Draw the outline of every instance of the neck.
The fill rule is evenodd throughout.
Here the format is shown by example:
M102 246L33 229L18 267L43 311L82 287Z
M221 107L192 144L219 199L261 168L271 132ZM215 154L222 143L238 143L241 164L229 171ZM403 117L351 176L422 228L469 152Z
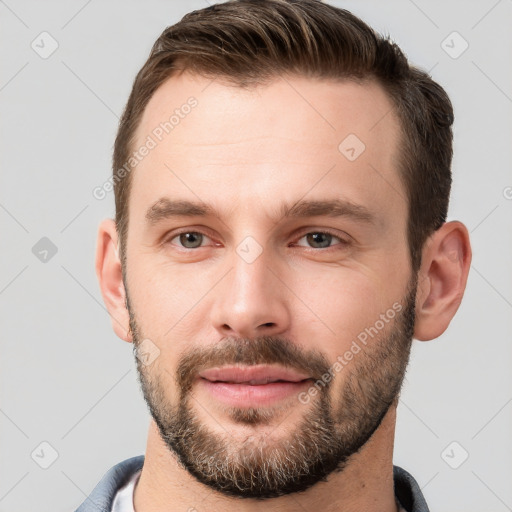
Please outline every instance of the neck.
M352 457L343 472L330 474L326 481L318 483L306 491L266 500L264 506L267 512L284 512L300 510L321 510L325 512L332 512L342 510L346 512L364 511L371 512L397 512L397 507L394 492L392 457L396 416L396 407L392 405L376 432L357 454ZM262 501L253 499L239 499L222 495L199 482L183 468L162 440L156 425L152 419L149 429L144 466L134 494L134 505L136 512L168 512L179 510L195 512L203 510L229 512L253 512L262 508Z

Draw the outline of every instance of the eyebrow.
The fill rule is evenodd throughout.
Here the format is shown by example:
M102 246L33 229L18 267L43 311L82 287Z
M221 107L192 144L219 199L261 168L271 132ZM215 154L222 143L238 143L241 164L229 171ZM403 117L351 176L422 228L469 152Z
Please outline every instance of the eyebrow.
M333 218L344 217L369 224L376 224L376 215L364 206L343 199L334 199L332 200L300 200L292 205L284 204L281 208L281 220L288 218L304 218L318 216L324 216ZM147 209L146 216L147 224L154 225L163 220L175 217L222 217L215 208L205 203L186 200L172 200L164 196Z

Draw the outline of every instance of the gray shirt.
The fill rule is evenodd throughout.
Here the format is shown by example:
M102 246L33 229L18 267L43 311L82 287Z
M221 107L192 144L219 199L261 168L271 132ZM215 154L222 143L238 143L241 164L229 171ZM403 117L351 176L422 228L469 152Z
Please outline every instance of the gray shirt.
M144 455L140 455L126 460L117 464L108 471L96 486L91 493L75 512L111 512L115 497L119 490L123 488L142 467L144 462ZM393 466L393 471L395 491L395 496L400 504L406 512L430 512L421 491L416 481L408 472L397 466Z

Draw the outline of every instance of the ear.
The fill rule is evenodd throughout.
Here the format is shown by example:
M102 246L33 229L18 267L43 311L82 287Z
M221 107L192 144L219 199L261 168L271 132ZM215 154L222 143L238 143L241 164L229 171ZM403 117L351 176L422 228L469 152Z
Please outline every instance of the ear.
M125 301L126 299L126 294L122 277L121 263L118 252L118 240L116 226L114 220L110 219L106 219L101 222L98 231L96 257L96 272L104 302L110 315L113 328L117 336L123 340L128 342L132 342L132 338L129 326L129 316Z
M471 249L468 230L461 222L452 221L444 224L427 240L422 255L422 261L418 277L418 290L416 300L416 319L414 337L421 341L431 340L438 337L445 331L460 305L465 289L471 262Z

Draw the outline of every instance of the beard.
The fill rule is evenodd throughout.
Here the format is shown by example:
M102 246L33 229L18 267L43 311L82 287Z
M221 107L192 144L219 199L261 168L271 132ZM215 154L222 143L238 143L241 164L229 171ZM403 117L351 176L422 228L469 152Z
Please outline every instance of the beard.
M402 302L404 306L381 332L370 340L339 373L344 378L342 389L333 397L333 385L338 379L322 380L322 376L332 370L333 364L318 350L304 350L283 337L264 336L253 339L228 338L222 343L207 347L196 347L185 352L179 359L174 377L179 396L178 403L171 403L166 392L166 380L157 371L158 365L145 366L137 356L137 350L144 337L131 307L126 286L126 304L129 312L134 354L143 395L162 439L180 465L200 482L223 495L240 498L266 499L304 491L320 481L325 481L331 473L343 471L352 456L364 446L378 428L393 402L398 399L409 358L414 328L417 280L412 280ZM196 413L203 408L193 395L193 386L201 370L215 366L256 364L281 365L311 375L316 383L323 381L315 396L306 405L298 399L295 409L302 407L306 410L300 422L283 436L272 436L279 424L269 433L258 432L257 426L267 426L284 412L282 407L241 408L229 407L223 409L231 421L243 426L244 432L249 426L254 427L253 434L238 438L226 431L213 431Z

